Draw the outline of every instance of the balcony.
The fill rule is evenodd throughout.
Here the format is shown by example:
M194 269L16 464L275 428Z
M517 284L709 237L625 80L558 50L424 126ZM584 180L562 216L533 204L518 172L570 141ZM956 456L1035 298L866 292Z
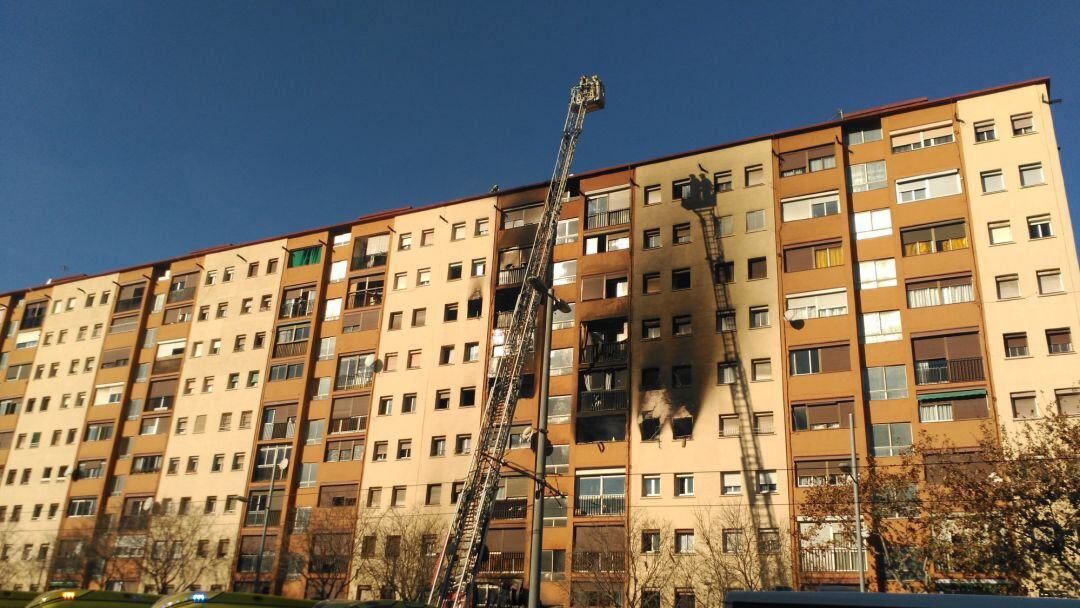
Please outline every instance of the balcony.
M573 551L572 571L576 573L621 573L625 571L626 553L622 551L602 551Z
M175 397L173 396L162 396L147 399L143 409L146 412L155 412L166 411L172 408L174 403Z
M264 423L260 437L260 441L286 439L290 439L294 437L295 427L295 418L290 418L284 422L270 422Z
M527 499L524 497L515 497L496 500L493 507L492 518L498 520L521 519L525 517L527 510Z
M149 518L149 514L129 514L120 516L118 523L119 529L123 531L142 531L148 529Z
M282 302L279 308L279 319L284 319L302 317L309 315L312 311L314 306L313 300L305 299L293 299Z
M627 392L623 389L608 389L610 390L587 391L579 393L578 412L595 412L618 411L627 410L629 401Z
M383 288L375 288L373 289L368 289L351 292L347 295L346 302L346 308L350 309L381 305L383 301Z
M255 467L252 477L252 483L263 483L270 482L272 477L276 485L288 477L288 469L282 471L276 467L267 465L265 466L260 465Z
M586 229L602 228L612 226L629 223L630 221L630 208L613 210L586 216Z
M513 314L513 310L509 311L496 312L495 329L508 329L510 326Z
M336 381L336 390L344 390L368 387L372 384L374 375L372 371L365 371L351 374L346 374L338 375Z
M580 362L583 364L594 365L625 362L627 358L628 346L626 342L613 342L609 343L599 343L586 345L581 349L580 356Z
M626 506L626 498L624 494L608 494L604 495L580 496L576 497L575 512L575 516L617 516L625 514Z
M139 309L144 299L140 296L138 297L117 300L115 310L116 313L121 313Z
M497 285L499 286L519 284L524 280L526 268L525 266L519 266L503 269L498 271L497 280Z
M917 361L915 367L917 385L925 385L958 382L981 381L985 379L982 361L980 357L957 359L936 359Z
M272 357L275 358L294 357L306 354L308 341L304 341L279 343L274 346Z
M282 510L266 510L248 511L245 513L244 526L262 526L265 522L270 526L276 526L280 524Z
M153 370L153 374L162 374L177 373L181 369L182 361L182 357L173 357L175 358L159 359L155 360Z
M354 270L374 268L385 265L387 260L387 253L383 253L367 254L354 256L351 261L351 268Z
M850 548L816 548L814 549L801 549L800 554L800 564L802 572L857 572L859 568L859 550Z
M237 567L237 571L243 573L254 573L256 568L256 564L259 563L259 568L260 572L265 573L271 570L275 555L274 552L266 551L263 555L261 562L259 562L257 554L241 554L238 559Z
M167 303L173 303L187 301L193 298L195 291L195 287L185 287L180 289L170 290L166 299Z
M335 418L331 420L330 431L331 434L339 434L359 432L366 430L367 420L368 416L364 415L345 418Z
M480 569L481 573L524 573L525 561L524 552L488 552L486 556L481 562Z

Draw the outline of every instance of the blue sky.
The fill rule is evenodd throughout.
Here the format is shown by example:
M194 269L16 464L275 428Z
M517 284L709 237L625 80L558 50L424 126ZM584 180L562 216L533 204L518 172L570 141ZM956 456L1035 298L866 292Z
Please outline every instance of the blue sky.
M0 235L5 255L0 267L0 292L65 274L91 273L229 242L234 243L353 218L375 210L439 201L544 179L550 174L569 87L582 73L599 73L608 88L608 108L589 119L574 168L581 171L829 119L838 108L852 110L919 96L936 97L1044 75L1052 76L1056 127L1075 220L1080 184L1080 2L856 2L850 3L466 2L64 2L8 0L0 4Z

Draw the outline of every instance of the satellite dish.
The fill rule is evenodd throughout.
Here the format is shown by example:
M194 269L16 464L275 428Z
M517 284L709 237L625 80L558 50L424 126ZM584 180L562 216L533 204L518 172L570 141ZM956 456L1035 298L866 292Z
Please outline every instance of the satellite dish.
M535 429L531 426L529 426L522 431L520 437L523 442L529 442L535 433Z
M783 316L786 321L790 323L795 319L795 311L791 310L785 310Z
M284 458L279 462L278 466L280 470L284 471L288 467L289 463L289 459L288 458Z

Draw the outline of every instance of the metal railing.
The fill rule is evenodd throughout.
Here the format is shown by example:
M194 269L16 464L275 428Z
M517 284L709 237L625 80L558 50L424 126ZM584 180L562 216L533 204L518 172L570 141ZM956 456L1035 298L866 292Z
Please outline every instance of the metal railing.
M123 299L119 299L116 301L115 312L120 313L138 309L141 305L143 300L143 296Z
M488 552L486 556L481 563L480 568L480 572L493 573L524 573L525 560L523 552Z
M857 572L859 568L859 550L852 548L815 548L813 549L801 549L800 554L800 564L802 572Z
M515 519L521 519L525 517L527 510L527 499L524 497L515 497L495 500L491 517L498 520Z
M148 528L149 520L150 516L147 514L129 514L127 515L121 515L118 521L118 526L120 530L128 531L145 530Z
M268 422L263 424L260 440L292 439L295 431L295 418L290 418L284 422Z
M182 357L172 357L174 358L160 359L155 360L153 370L153 374L165 374L178 372L182 365Z
M613 390L585 391L579 393L578 407L578 411L583 412L595 412L627 410L629 401L628 395L625 389L611 389Z
M351 268L354 270L372 268L385 265L387 260L387 253L383 252L384 253L367 254L354 256L351 260Z
M517 284L523 282L526 269L523 265L517 267L507 268L498 271L497 282L498 286Z
M938 359L915 361L916 385L936 384L955 382L980 381L985 379L982 361L980 357L957 359Z
M496 312L495 329L508 329L513 315L513 311Z
M383 301L384 288L374 288L351 292L347 295L346 302L346 308L349 309L381 305Z
M580 356L580 362L587 364L598 364L623 362L627 360L628 345L624 342L615 342L611 343L599 343L586 345L581 349Z
M172 290L170 290L167 296L166 301L170 303L180 302L192 299L195 291L195 286Z
M372 385L374 374L370 371L366 371L349 374L338 375L336 379L336 390L359 388L366 387Z
M366 430L367 420L368 416L364 415L345 418L337 418L331 419L330 432L332 434L351 433Z
M252 482L255 483L269 482L273 478L280 482L281 480L286 478L287 473L287 469L283 471L279 471L275 475L273 472L274 467L269 465L255 467L252 476Z
M304 341L279 343L274 346L272 358L292 357L299 356L306 354L308 342L305 339Z
M622 224L630 223L630 208L607 211L586 216L586 229L600 228Z
M282 302L279 308L279 314L278 318L282 319L300 317L309 315L312 311L314 304L313 300L305 298L299 299L292 299Z
M626 563L626 552L622 551L573 551L572 572L581 573L620 573L625 571Z
M576 496L575 511L575 515L580 516L612 516L625 514L626 508L626 498L624 494L608 494L610 495Z

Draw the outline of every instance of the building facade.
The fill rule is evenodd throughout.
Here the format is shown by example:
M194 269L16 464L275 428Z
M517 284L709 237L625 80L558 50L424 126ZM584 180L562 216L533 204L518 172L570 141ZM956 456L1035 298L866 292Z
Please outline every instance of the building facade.
M836 121L573 176L559 222L551 279L554 291L572 310L554 313L548 384L548 492L544 502L542 601L549 605L626 603L685 606L738 586L819 588L857 585L855 548L820 550L802 545L807 519L800 506L811 487L840 479L853 423L859 459L896 463L921 435L973 450L984 425L1014 430L1054 410L1080 416L1080 384L1070 332L1080 326L1077 256L1050 111L1048 81L1043 79L937 100L916 100L852 114ZM419 208L405 208L248 244L215 248L100 275L70 277L0 295L0 567L0 585L31 590L64 584L157 590L174 586L263 591L298 596L405 597L423 585L402 573L430 570L470 464L481 412L540 219L545 183ZM527 583L529 521L536 498L530 481L543 352L537 349L526 373L480 574L481 603L519 602ZM687 575L752 545L758 567L750 583ZM183 556L183 573L166 581L138 563L163 554ZM667 570L655 566L661 559L701 565Z

